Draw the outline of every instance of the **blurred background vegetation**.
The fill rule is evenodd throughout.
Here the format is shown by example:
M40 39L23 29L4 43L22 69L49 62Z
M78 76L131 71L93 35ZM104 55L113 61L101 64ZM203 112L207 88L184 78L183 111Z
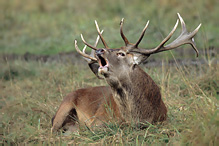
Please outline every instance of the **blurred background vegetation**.
M27 52L35 54L42 54L46 55L51 54L56 54L60 52L67 52L75 50L73 45L74 39L80 40L78 44L82 47L80 36L82 32L85 38L88 42L93 43L97 34L96 29L94 24L94 20L97 20L101 29L104 29L104 36L110 47L117 48L124 45L119 33L119 23L121 18L125 18L124 32L133 44L138 38L147 20L150 20L150 24L145 37L140 46L146 48L152 48L159 44L162 39L168 34L176 22L178 11L184 19L189 30L192 31L197 27L200 22L202 26L196 38L197 47L204 49L211 47L219 47L218 37L219 39L219 22L218 18L219 10L219 2L216 0L186 0L182 1L172 0L112 0L108 1L98 0L82 0L64 0L66 1L57 0L0 0L0 53L9 54L13 53L18 54L23 54ZM178 33L180 29L180 26L178 26Z

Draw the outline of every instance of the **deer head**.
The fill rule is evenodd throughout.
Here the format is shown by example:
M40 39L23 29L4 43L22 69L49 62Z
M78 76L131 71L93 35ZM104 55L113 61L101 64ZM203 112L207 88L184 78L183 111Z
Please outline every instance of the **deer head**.
M93 50L91 55L89 55L85 54L85 51L81 52L77 45L77 41L75 39L75 47L78 52L84 57L89 59L91 61L90 62L94 63L98 62L99 63L99 67L98 72L106 77L117 74L118 74L119 71L121 75L122 74L133 68L134 66L139 64L146 60L151 54L159 53L160 52L169 50L174 49L182 45L186 44L190 44L196 52L196 53L198 57L198 51L195 45L194 38L194 37L198 31L201 25L201 24L192 32L188 32L184 21L178 12L178 17L181 23L182 29L181 34L172 42L166 45L165 45L167 42L171 37L175 31L178 25L178 19L175 25L169 34L158 46L154 48L149 50L140 48L138 46L144 36L146 30L149 24L149 20L146 24L139 38L135 44L130 43L126 37L123 32L123 29L124 19L121 20L120 25L120 33L125 43L125 46L115 49L110 49L104 39L101 33L98 25L96 21L95 22L98 34L100 37L105 48L98 48L89 44L84 40L83 35L81 35L81 38L85 45L89 47L96 51L94 56L94 51ZM97 70L92 70L96 75L97 75Z

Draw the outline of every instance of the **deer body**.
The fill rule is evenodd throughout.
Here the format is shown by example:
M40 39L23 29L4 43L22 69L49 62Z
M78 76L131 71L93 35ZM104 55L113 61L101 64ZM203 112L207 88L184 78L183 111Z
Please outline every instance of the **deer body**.
M53 129L58 129L66 125L71 126L75 125L77 121L81 124L85 124L88 126L101 125L105 122L112 120L116 120L120 122L146 122L146 121L151 123L165 120L166 118L167 109L161 97L160 89L147 73L145 73L138 65L134 65L130 73L124 74L117 79L112 80L111 78L107 78L106 81L111 86L102 86L87 88L79 89L67 95L61 104L53 120ZM140 80L135 79L136 76L138 76ZM111 109L112 113L109 113L109 109Z
M171 37L176 29L178 24L178 19L176 24L170 33L158 46L153 49L148 50L139 48L138 46L141 41L148 26L149 20L147 23L141 34L140 38L135 44L131 44L125 36L122 29L123 25L123 18L120 24L120 32L126 46L116 49L110 49L103 38L96 21L95 21L97 30L99 35L96 42L95 46L88 44L81 35L82 40L86 46L85 46L82 53L77 45L77 41L75 39L75 47L79 54L83 56L88 62L89 66L95 75L100 79L99 73L103 76L110 87L104 86L80 89L73 92L66 97L61 104L52 121L52 129L56 130L66 125L70 125L73 130L77 130L77 123L84 124L90 127L94 125L101 125L105 122L115 120L120 122L133 123L135 124L147 122L152 123L166 120L167 114L167 109L161 97L160 89L149 75L142 70L138 65L139 64L147 59L150 55L164 51L173 49L184 44L191 44L198 56L198 51L194 43L194 39L193 38L198 31L201 25L200 25L191 33L187 32L185 24L181 16L178 14L182 27L182 31L179 37L169 44L165 46L165 44ZM99 38L100 37L105 47L106 48L96 48ZM85 53L86 47L87 46L93 49L90 56Z
M113 96L111 92L110 87L106 86L97 86L99 87L94 87L79 89L67 95L62 102L58 110L52 120L53 129L56 130L67 125L68 126L73 126L77 127L77 123L84 124L85 124L89 126L96 124L97 125L101 125L102 123L100 122L106 122L112 118L119 119L121 119L117 104L115 102L113 98ZM112 109L114 111L112 116L107 113L108 108Z

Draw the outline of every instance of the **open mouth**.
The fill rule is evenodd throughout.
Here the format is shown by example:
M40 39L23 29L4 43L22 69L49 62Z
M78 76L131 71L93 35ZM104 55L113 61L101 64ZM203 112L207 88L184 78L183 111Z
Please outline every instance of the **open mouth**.
M108 64L107 60L102 57L103 56L98 56L99 58L99 65L104 67L105 66Z
M107 59L103 58L105 57L99 56L97 57L99 58L98 62L100 66L98 70L99 73L103 74L107 72L108 70L108 63Z

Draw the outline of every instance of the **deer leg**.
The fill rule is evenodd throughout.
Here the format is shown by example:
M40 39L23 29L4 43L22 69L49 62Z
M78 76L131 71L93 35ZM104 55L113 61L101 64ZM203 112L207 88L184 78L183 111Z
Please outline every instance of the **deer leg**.
M57 130L63 127L64 131L65 130L69 129L69 127L74 126L76 122L77 115L76 111L74 107L74 104L66 98L67 99L64 99L55 115L52 119L52 130Z

